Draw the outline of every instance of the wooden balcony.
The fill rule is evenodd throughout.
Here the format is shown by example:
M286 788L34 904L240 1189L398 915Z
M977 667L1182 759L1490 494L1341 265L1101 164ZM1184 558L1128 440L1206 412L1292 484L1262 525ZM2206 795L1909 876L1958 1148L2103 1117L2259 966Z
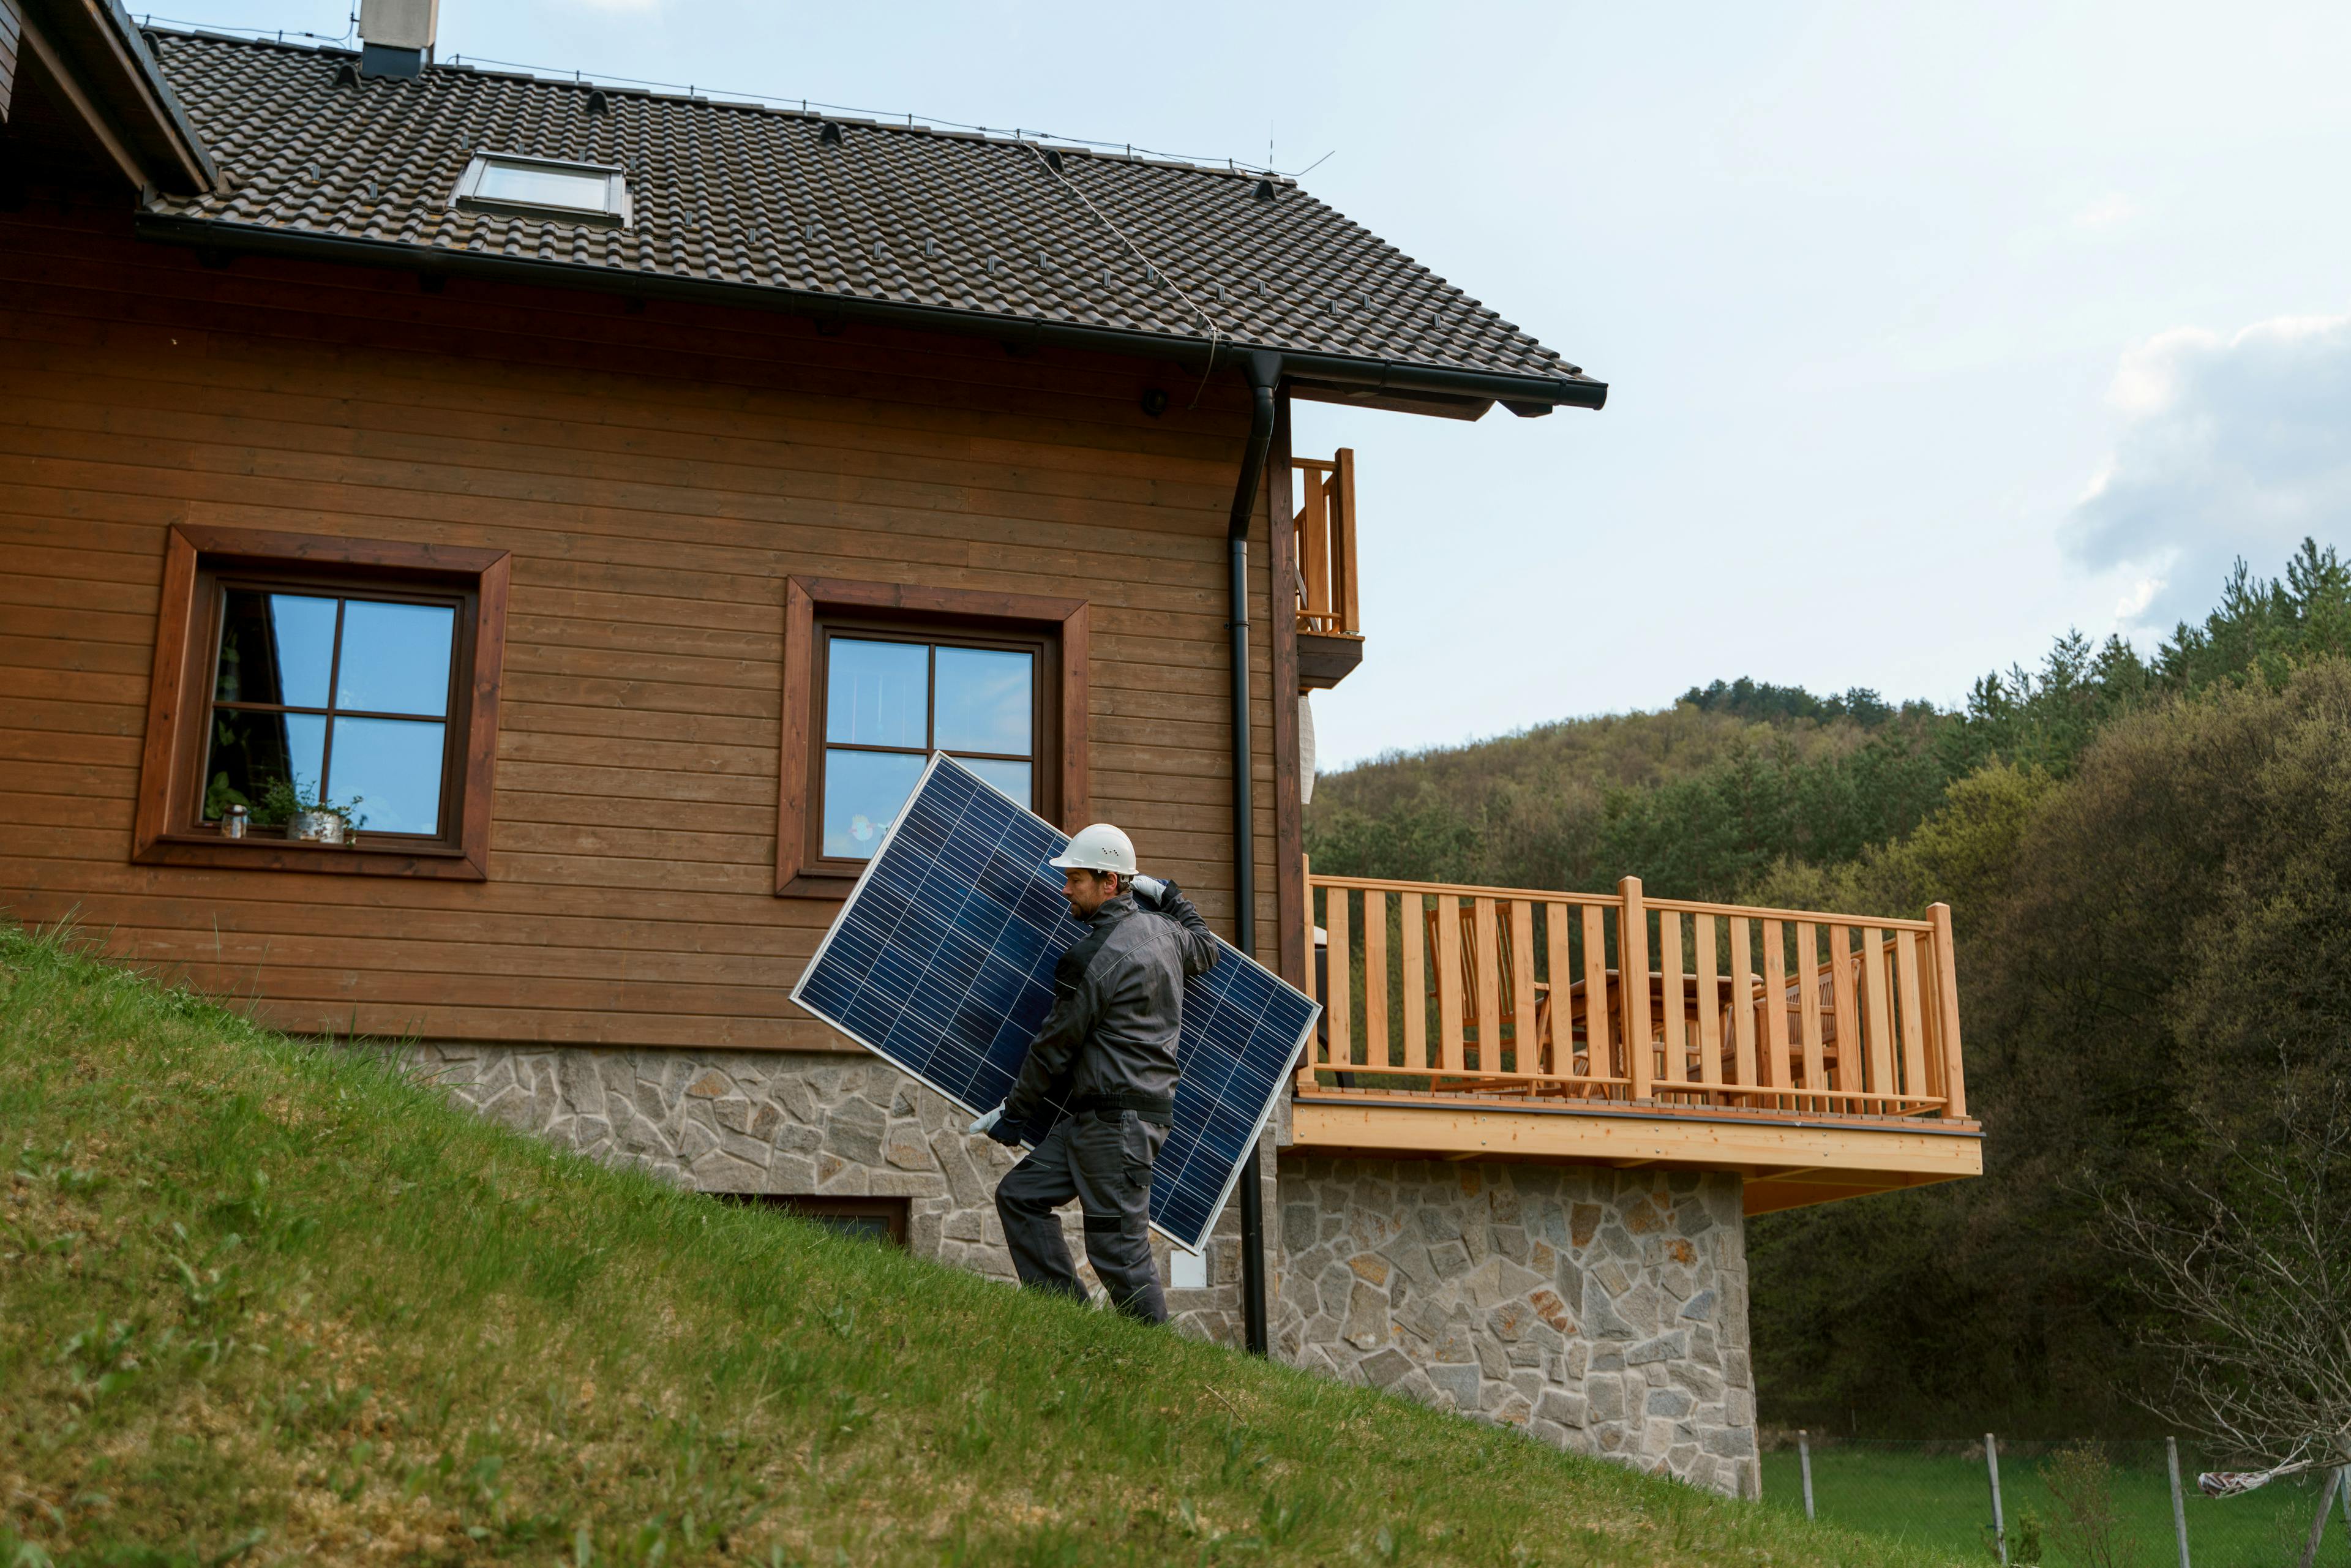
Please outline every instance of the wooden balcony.
M1353 449L1340 448L1330 462L1293 458L1290 467L1300 481L1301 504L1294 519L1299 572L1297 624L1300 685L1306 690L1333 687L1359 664L1364 653L1356 570L1354 458Z
M1750 1214L1981 1174L1981 1129L1967 1112L1949 906L1937 904L1919 920L1876 919L1649 898L1632 877L1606 895L1317 876L1308 868L1308 921L1324 1023L1299 1073L1291 1145L1302 1152L1371 1157L1545 1161L1740 1171Z

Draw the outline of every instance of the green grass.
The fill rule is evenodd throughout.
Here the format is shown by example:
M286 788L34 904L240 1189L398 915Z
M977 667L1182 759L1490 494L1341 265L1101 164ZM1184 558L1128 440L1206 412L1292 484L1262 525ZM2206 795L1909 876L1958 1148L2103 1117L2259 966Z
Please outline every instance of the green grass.
M328 1050L262 1031L214 1003L77 956L68 942L0 928L0 1568L280 1562L825 1563L1768 1563L1794 1568L1949 1562L1556 1452L1520 1437L853 1241L765 1210L732 1207L583 1161L453 1109L366 1051Z
M1896 1541L1981 1562L1991 1562L1988 1474L1979 1447L1970 1458L1961 1446L1861 1442L1814 1448L1812 1458L1818 1520L1867 1531ZM2234 1499L2210 1500L2193 1490L2197 1457L2183 1444L2184 1510L2195 1568L2288 1568L2298 1563L2319 1495L2315 1479L2283 1480ZM2116 1457L2111 1493L2127 1563L2142 1568L2175 1568L2177 1553L2168 1482L2160 1442L2108 1445ZM2058 1512L2043 1473L2046 1446L2004 1446L2001 1465L2003 1507L2013 1546L2027 1513L2041 1521L2045 1568L2090 1568L2069 1560L2051 1539L2048 1523ZM1792 1449L1776 1449L1762 1456L1766 1507L1802 1514L1799 1455ZM2318 1562L2328 1568L2351 1564L2351 1540L2338 1507L2331 1520Z

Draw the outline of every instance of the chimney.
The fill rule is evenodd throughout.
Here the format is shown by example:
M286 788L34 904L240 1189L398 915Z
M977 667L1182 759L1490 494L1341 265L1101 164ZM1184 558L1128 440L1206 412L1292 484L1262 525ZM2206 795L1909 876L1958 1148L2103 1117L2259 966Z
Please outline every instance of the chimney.
M432 59L437 22L438 0L360 0L359 29L362 43L360 76L413 79Z

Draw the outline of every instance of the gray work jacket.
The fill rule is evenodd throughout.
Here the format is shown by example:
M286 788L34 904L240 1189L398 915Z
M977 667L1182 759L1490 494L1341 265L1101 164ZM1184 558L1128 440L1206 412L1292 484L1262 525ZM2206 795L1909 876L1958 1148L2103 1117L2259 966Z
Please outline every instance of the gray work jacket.
M1173 1096L1178 1078L1177 1048L1185 977L1205 972L1217 960L1217 942L1190 903L1171 887L1161 908L1145 912L1130 893L1109 898L1087 922L1088 930L1057 963L1055 1003L1034 1039L1004 1109L1005 1120L1045 1131L1070 1104L1100 1095L1135 1094Z

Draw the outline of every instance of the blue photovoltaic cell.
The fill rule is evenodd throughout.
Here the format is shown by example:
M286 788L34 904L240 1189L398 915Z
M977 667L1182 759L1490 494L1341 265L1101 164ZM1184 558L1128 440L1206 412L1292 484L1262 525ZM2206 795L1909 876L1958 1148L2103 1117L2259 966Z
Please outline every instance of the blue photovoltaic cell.
M1067 837L943 755L935 757L791 994L798 1004L976 1114L1001 1103L1015 1082L1029 1042L1051 1006L1056 961L1083 932L1061 899L1062 876L1044 863L1066 846ZM1320 1010L1319 1005L1224 943L1217 965L1186 982L1174 1123L1154 1172L1151 1220L1164 1233L1196 1251L1205 1241Z

